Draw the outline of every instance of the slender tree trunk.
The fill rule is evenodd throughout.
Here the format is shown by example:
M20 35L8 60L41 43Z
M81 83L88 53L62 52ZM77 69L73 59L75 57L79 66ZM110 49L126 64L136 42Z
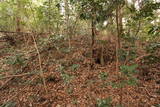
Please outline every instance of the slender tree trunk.
M104 61L104 46L103 45L105 44L102 44L101 49L101 51L100 62L103 67L105 62Z
M49 21L48 28L50 34L51 32L51 0L49 0L49 6L48 15Z
M16 18L16 22L17 26L16 31L19 32L21 31L20 23L21 21L20 15L21 5L20 0L17 0L17 5L18 13Z
M119 64L120 66L119 61L119 56L120 42L120 37L122 33L122 24L121 26L122 22L122 18L120 14L121 14L120 10L120 6L118 6L116 10L116 17L117 31L117 39L116 52L116 71L119 72ZM121 85L120 92L121 92L120 95L120 105L122 105L123 100L122 102L123 98L123 88ZM121 73L120 76L120 80L124 79L123 78Z
M123 32L123 12L122 14L123 10L122 12L122 8L123 7L119 6L119 34L120 32L119 36L122 36ZM119 40L119 46L121 49L121 45ZM120 41L120 38L119 39Z
M92 33L91 40L92 38L91 43L92 50L91 55L93 59L94 57L93 53L94 51L95 38L95 22L93 18L92 19L91 27L92 25L91 29L92 27Z
M69 49L71 49L71 36L69 34L69 7L68 0L64 0L65 8L65 14L66 28L66 34L68 37L68 41Z
M117 36L116 49L116 70L118 73L119 69L119 56L120 42L120 33L119 20L119 5L116 10L116 17L117 31Z
M16 31L19 32L21 31L20 24L20 17L18 15L16 19L17 26Z

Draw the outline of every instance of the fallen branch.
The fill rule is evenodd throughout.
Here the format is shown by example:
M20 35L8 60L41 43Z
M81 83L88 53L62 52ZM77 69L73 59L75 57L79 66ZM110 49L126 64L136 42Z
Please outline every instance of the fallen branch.
M28 75L33 75L33 73L24 73L24 74L12 75L7 76L0 78L2 80L3 79L16 77L20 77Z
M2 85L1 87L0 85L0 90L11 80L14 78L9 78L9 79L5 81Z
M10 81L15 77L19 77L28 75L32 75L34 73L23 73L25 74L13 75L7 76L0 78L3 79L9 78L9 79L5 81L2 85L1 87L0 85L0 89L1 89Z
M36 34L33 32L21 32L9 31L0 31L2 33L11 33L24 34ZM50 33L45 33L41 32L43 33L35 33L38 34L52 34Z
M145 54L141 56L140 56L135 59L135 62L137 62L145 57L151 55L149 54Z

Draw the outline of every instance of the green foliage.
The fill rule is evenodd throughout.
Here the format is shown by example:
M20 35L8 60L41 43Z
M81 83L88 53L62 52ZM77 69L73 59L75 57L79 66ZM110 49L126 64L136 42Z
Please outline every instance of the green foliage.
M152 25L148 31L148 34L153 36L152 37L152 38L159 37L160 37L160 26L153 25L153 27Z
M137 72L136 69L138 66L139 65L135 64L130 66L124 65L120 66L120 72L121 72L125 75L129 76L133 76L131 75Z
M153 106L157 107L160 107L160 104L156 104Z
M115 106L117 107L124 107L124 106L119 104L117 105Z
M73 64L71 67L72 72L73 71L75 71L81 66L79 64Z
M156 43L151 43L145 47L146 54L147 53L151 55L149 55L144 57L142 61L143 61L143 63L147 64L147 65L159 63L160 61L160 59L159 54L157 54L160 48L160 43L156 42L158 43L154 42Z
M108 76L109 75L105 72L101 72L99 75L99 78L102 80L106 80Z
M125 34L124 35L123 33L122 38L126 40L126 42L133 44L134 44L137 39L135 36L131 35L128 33ZM128 24L127 22L128 26L133 26L132 24L134 23L131 24L130 22L131 25L129 25L129 21Z
M81 19L85 19L90 20L91 18L94 22L94 24L98 23L102 25L105 20L108 20L109 17L112 16L113 12L119 4L120 5L124 5L125 1L124 3L124 0L115 0L117 1L109 0L83 0L79 1L75 0L71 0L71 3L77 3L79 4L78 9L78 13L79 11L80 17Z
M57 25L59 25L62 17L60 13L59 6L58 7L59 1L55 0L56 1L48 2L50 1L40 2L43 4L37 7L34 7L35 10L34 10L36 13L34 17L35 17L34 21L32 25L35 25L32 27L38 27L38 30L41 31L48 31L50 28L50 30L55 29L57 29Z
M107 43L107 41L105 40L97 40L97 42L103 45Z
M65 66L61 65L59 65L57 69L56 70L56 71L61 72L63 72L65 70Z
M147 47L146 45L146 49L145 49L147 53L153 53L158 49L160 49L160 43L153 43L149 44Z
M24 55L18 54L14 55L16 56L10 56L6 58L5 63L11 65L22 65L20 66L24 65L26 60L25 59L23 56Z
M136 8L135 3L127 5L127 7L124 14L127 14L124 16L126 19L125 25L126 27L125 32L126 36L131 37L129 36L133 37L133 41L136 37L136 39L150 40L154 40L152 39L159 36L159 21L157 24L156 20L158 20L158 16L157 11L160 7L160 3L152 0L143 0L138 4L139 6L138 10L137 7ZM132 42L132 37L131 40Z
M135 78L130 78L127 82L128 85L133 85L133 86L137 85L137 79Z
M16 107L16 103L12 101L9 101L5 103L1 105L0 106L1 107Z
M158 93L160 96L160 89L159 89L155 92Z
M49 25L50 27L50 29L57 28L57 25L60 24L61 18L62 17L60 13L60 8L58 7L59 1L60 0L55 0L50 3L50 5L48 1L39 1L35 2L30 0L22 0L18 1L14 0L4 0L4 2L1 2L0 5L0 30L8 30L15 31L16 27L16 19L18 15L20 18L20 24L24 27L22 28L27 28L27 30L33 30L33 29L40 32L41 31L48 31ZM18 5L19 3L19 7Z
M73 104L77 105L78 104L78 100L77 99L73 99L72 101L72 105Z
M66 40L67 39L65 35L50 35L50 38L53 42L58 41Z
M150 65L151 63L151 65L154 64L159 63L160 61L160 57L158 56L153 55L149 55L149 56L144 57L142 61L144 61L142 62L148 65Z
M112 103L111 105L112 100L111 97L109 97L105 99L98 99L97 102L97 107L112 107Z
M4 74L0 74L0 80L4 78L6 76Z
M140 7L142 7L137 15L138 17L136 18L140 17L141 18L146 17L144 18L149 17L153 17L154 15L154 10L156 10L160 8L160 3L156 2L157 3L153 3L153 1L147 0L145 1L143 1L142 6Z
M63 78L64 83L69 84L70 82L73 78L73 76L69 74L62 72L61 74L62 80Z
M3 69L0 69L0 73L5 72L7 72Z
M71 52L71 49L70 49L66 47L64 48L60 48L60 50L62 53L66 53L67 54Z
M131 48L127 50L123 49L120 49L119 52L119 60L122 61L126 61L126 60L130 61L136 58L137 57L136 50L134 47L128 47ZM128 48L127 46L126 48Z
M121 81L117 83L111 82L110 85L114 88L122 88L126 86L127 85L127 81L123 80L124 81Z
M130 85L133 86L137 85L138 80L136 80L138 79L134 77L134 74L137 73L137 70L136 70L138 66L139 65L135 64L133 65L129 65L131 66L124 65L120 66L120 72L122 73L120 78L121 78L120 82L114 83L116 82L110 82L109 84L114 88L122 88L126 86L126 85Z
M136 85L137 83L137 79L132 75L138 72L136 71L138 70L136 70L138 66L139 65L135 64L130 66L122 65L120 68L120 72L122 73L122 77L127 78L127 80L122 80L121 82L122 86L121 84L122 87L126 85L126 84L129 85Z
M72 94L73 93L73 89L74 88L71 87L67 88L67 92L68 94Z

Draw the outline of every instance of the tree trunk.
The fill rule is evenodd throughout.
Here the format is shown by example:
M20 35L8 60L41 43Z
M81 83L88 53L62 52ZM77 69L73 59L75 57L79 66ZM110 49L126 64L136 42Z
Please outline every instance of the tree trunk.
M20 24L21 20L20 16L21 6L20 0L17 0L17 5L18 13L16 19L16 23L17 25L16 30L17 32L21 32L21 29Z
M68 41L69 49L71 49L71 38L69 34L69 7L68 0L64 0L65 8L65 14L66 28L66 34L68 37Z
M119 15L120 13L119 8L120 10L119 6L117 6L116 13L116 17L117 31L117 38L116 51L116 71L119 72L119 56L120 42L120 33L121 35L120 26L120 20ZM121 91L120 98L120 105L122 105L122 88L121 86L120 91ZM120 73L120 80L122 76Z
M95 39L95 22L93 18L92 19L91 27L92 25L91 29L92 27L92 33L91 40L92 38L91 43L92 50L91 55L93 59L94 57L93 53L94 49Z
M51 0L49 0L49 7L48 14L49 22L48 26L49 34L51 33Z
M101 47L101 51L100 62L102 66L104 66L104 62L105 64L104 59L104 48L103 43Z
M123 19L122 8L123 7L119 6L119 32L121 37L123 33ZM120 45L119 43L120 47L121 47L121 43ZM120 43L120 41L118 42Z
M120 35L119 22L119 6L117 6L116 13L116 19L117 31L117 35L116 48L116 71L119 72L119 56L120 42ZM120 97L120 99L121 99L121 98ZM120 101L120 103L121 103L121 102Z

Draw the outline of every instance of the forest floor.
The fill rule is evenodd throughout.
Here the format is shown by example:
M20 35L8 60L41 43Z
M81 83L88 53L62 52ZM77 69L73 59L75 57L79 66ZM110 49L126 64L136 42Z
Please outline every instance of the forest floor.
M136 62L139 66L137 69L138 73L133 76L138 77L138 82L136 86L131 86L127 85L122 88L115 87L114 84L119 82L119 77L118 79L119 72L116 72L116 61L115 59L107 61L104 66L94 62L90 57L90 53L91 49L88 41L90 41L89 37L85 36L79 36L71 40L71 49L68 49L68 41L60 39L57 39L53 42L48 42L48 38L44 35L36 38L41 60L38 59L38 55L32 37L26 37L23 41L16 39L16 46L11 46L6 43L1 43L0 54L0 107L66 107L118 107L121 101L124 107L160 107L160 63L157 61L153 64L148 65L142 62L142 60ZM43 84L43 80L40 74L40 62L43 70L43 77L45 78L46 86ZM115 47L111 43L110 51L115 51Z

